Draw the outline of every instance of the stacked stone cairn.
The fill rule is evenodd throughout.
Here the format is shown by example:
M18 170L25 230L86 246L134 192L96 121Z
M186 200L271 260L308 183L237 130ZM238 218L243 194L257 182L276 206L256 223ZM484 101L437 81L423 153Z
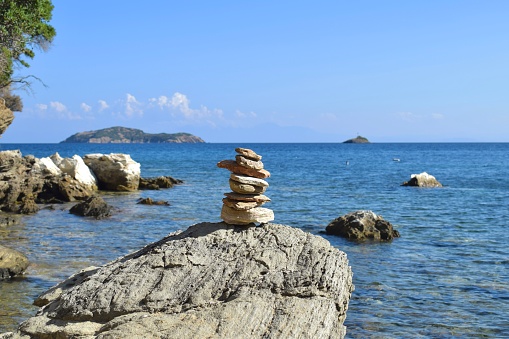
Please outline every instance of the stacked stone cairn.
M220 168L225 168L232 172L230 176L229 184L232 191L224 194L223 204L221 212L221 219L228 224L237 225L247 225L253 223L265 223L274 220L274 214L271 209L260 207L265 203L271 200L263 194L269 185L264 179L270 177L270 173L264 169L261 160L262 156L249 149L243 148L235 148L236 154L235 160L222 160L216 165Z

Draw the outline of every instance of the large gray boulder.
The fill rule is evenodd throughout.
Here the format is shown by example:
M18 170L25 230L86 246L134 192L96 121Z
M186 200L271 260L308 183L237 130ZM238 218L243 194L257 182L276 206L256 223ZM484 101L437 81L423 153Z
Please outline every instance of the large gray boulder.
M375 240L391 240L400 236L399 232L393 229L393 226L381 216L369 210L358 210L339 217L329 223L326 228L326 234L336 235L353 240L363 241L368 239Z
M102 154L91 154L85 155L83 159L86 165L90 168L97 178L99 188L103 190L120 191L134 191L138 190L140 178L141 164L135 161L128 154L112 153L108 155Z
M28 258L20 252L10 248L0 245L0 280L8 279L15 276L20 275L25 271L29 264Z
M184 232L173 234L140 250L100 267L77 274L41 296L35 304L44 305L37 315L23 322L15 334L4 334L4 338L10 337L65 338L71 337L104 338L343 338L345 334L344 322L352 289L352 273L345 254L332 246L325 239L288 226L273 224L240 227L221 223L202 223L190 227Z

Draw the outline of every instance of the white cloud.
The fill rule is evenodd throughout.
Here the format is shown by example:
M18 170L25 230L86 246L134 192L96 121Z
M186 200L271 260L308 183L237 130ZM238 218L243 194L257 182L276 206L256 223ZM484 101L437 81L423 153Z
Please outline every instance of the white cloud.
M81 109L85 112L90 112L91 108L91 106L90 106L85 103L81 103L80 108L81 106Z
M135 97L132 95L128 93L126 96L125 111L126 116L131 117L136 114L140 116L144 115L143 114L143 110L141 108L141 103L137 101Z
M235 115L240 118L256 118L257 116L258 115L254 112L250 112L244 113L246 112L241 112L240 110L236 110Z
M336 121L337 120L337 116L335 114L329 113L322 113L324 114L320 114L320 118L324 120L332 121Z
M109 106L106 101L102 100L100 100L98 101L99 105L99 112L100 112L108 108L109 108Z
M414 122L421 119L421 116L411 112L401 112L398 114L402 120L409 122Z
M66 111L67 109L65 105L60 102L50 102L50 107L53 109L57 112L61 113Z
M40 111L46 111L48 109L48 105L44 104L36 104L36 108Z
M186 119L191 120L202 120L212 118L223 118L223 111L220 109L210 109L202 105L198 108L191 108L190 101L185 94L180 93L176 91L171 98L163 95L157 98L153 98L149 99L149 102L158 106L162 109L168 109L172 114L179 113ZM210 119L208 122L211 123Z
M432 118L436 120L442 120L446 117L442 114L438 113L435 113L431 114Z

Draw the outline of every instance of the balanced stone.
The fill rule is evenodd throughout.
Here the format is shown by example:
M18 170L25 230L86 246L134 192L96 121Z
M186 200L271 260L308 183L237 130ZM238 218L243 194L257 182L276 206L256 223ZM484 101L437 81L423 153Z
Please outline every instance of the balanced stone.
M269 202L270 200L271 199L264 195L252 194L242 194L231 192L227 192L229 193L224 193L225 196L232 200L241 201L245 201L264 202Z
M226 223L231 224L236 224L241 225L253 223L257 222L260 223L265 223L274 220L274 214L272 210L267 208L259 207L254 208L247 210L236 210L227 206L228 205L223 205L221 212L221 217Z
M248 210L253 208L258 207L264 204L263 202L254 202L256 201L250 202L233 200L228 198L223 198L223 204L227 206L236 210Z
M251 176L257 178L264 179L270 177L270 172L264 169L256 170L245 167L242 166L236 163L236 161L230 160L223 160L219 162L218 161L217 166L220 168L224 168L229 170L234 173L239 174L241 174Z
M236 181L240 183L252 185L255 186L266 187L270 186L268 182L262 179L252 177L248 176L240 175L233 173L231 173L230 178L231 179Z
M235 151L241 155L242 155L247 158L256 161L258 161L262 159L262 156L249 149L243 148L236 148Z
M255 186L247 184L243 184L236 181L230 179L229 181L229 185L233 192L239 193L242 194L257 194L264 193L266 189L266 187Z
M254 161L244 157L245 156L240 155L236 155L236 163L244 167L246 167L252 169L259 170L263 169L264 166L262 162L260 161Z

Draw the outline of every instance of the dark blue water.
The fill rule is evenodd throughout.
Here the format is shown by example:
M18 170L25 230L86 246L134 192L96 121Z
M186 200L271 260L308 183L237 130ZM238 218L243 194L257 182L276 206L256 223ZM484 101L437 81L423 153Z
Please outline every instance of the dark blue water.
M236 146L251 148L263 156L264 167L272 173L266 194L273 200L264 206L274 210L276 221L323 236L347 254L354 273L354 289L346 321L348 338L509 338L509 144L422 144L212 144L96 145L84 144L0 145L0 150L20 149L24 155L48 156L57 151L63 156L118 152L127 153L142 165L142 177L169 175L184 180L186 184L167 190L104 195L105 199L118 209L111 219L98 221L80 218L67 213L72 204L59 206L54 210L42 210L37 215L24 218L21 225L0 229L0 243L25 252L33 263L25 279L0 284L0 332L13 329L16 323L32 315L37 308L30 305L34 297L74 272L91 265L100 265L161 238L169 233L202 221L218 222L223 193L228 191L228 171L216 167L217 161L234 158ZM326 225L336 217L361 208L380 214L397 228L402 236L390 243L354 243L322 233ZM411 174L422 172L434 175L446 187L430 189L400 187L401 182L409 180ZM139 196L170 201L170 207L135 205Z

